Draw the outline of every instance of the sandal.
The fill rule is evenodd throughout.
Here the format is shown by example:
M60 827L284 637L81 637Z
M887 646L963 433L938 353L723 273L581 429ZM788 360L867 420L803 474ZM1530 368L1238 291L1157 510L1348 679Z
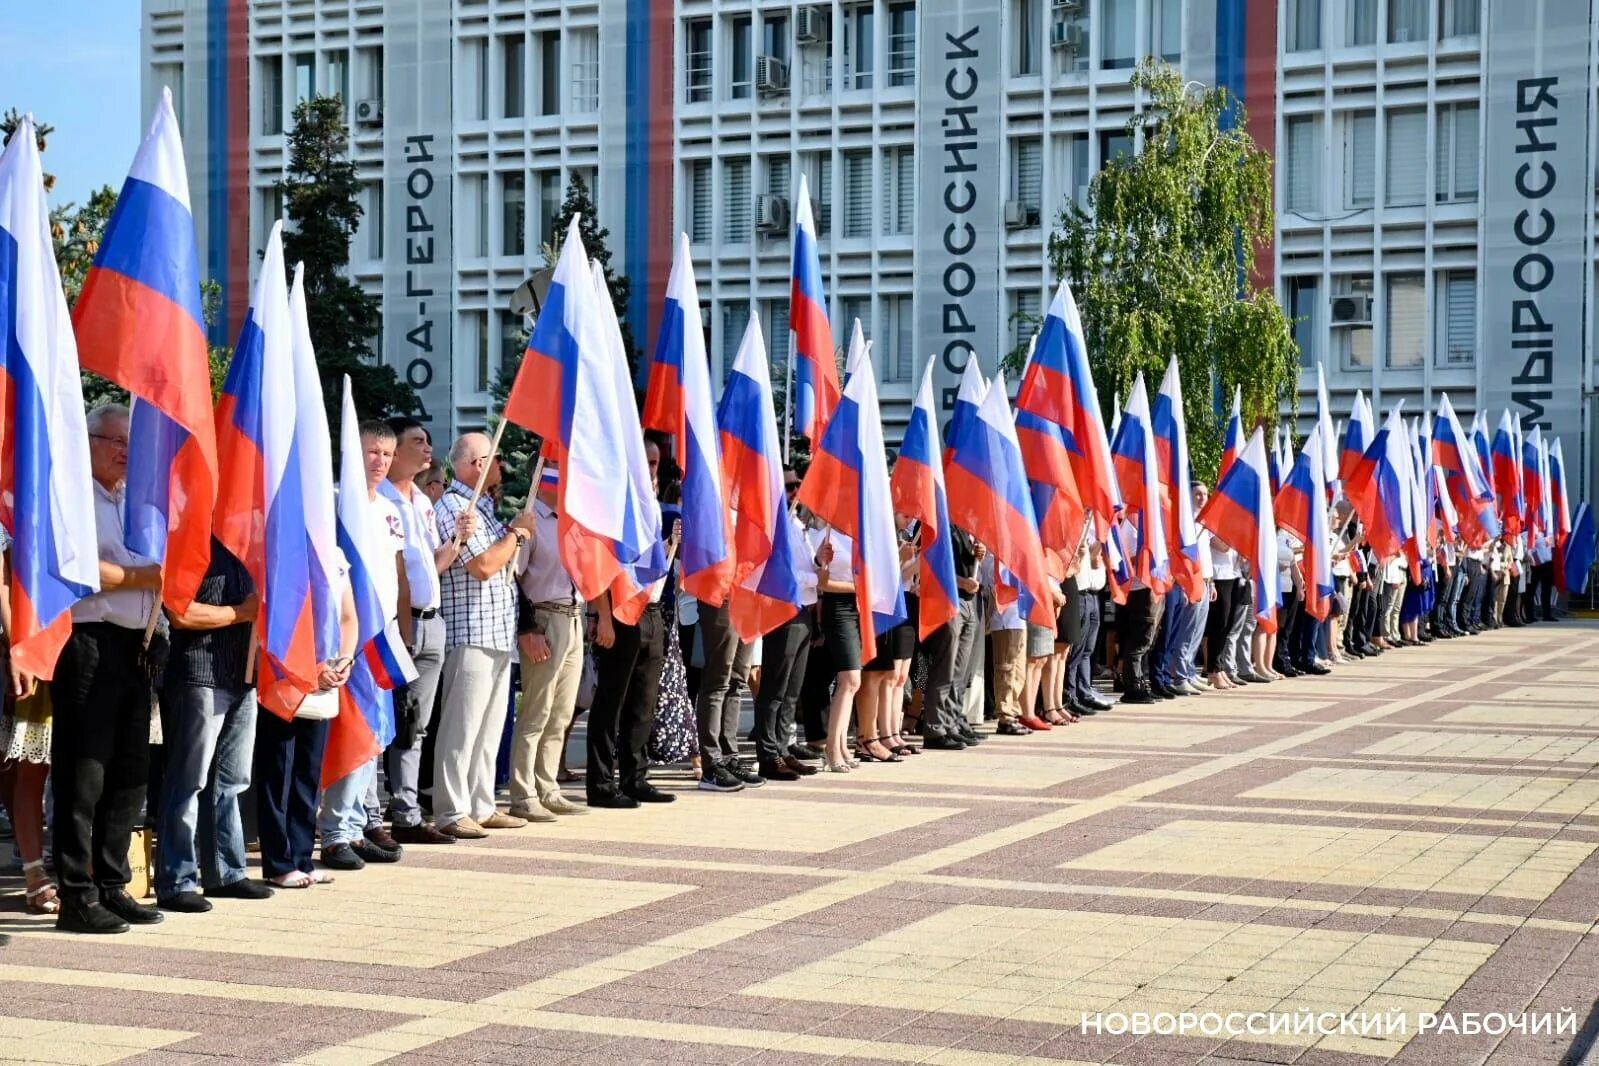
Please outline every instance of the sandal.
M921 749L908 743L903 735L899 731L889 735L887 739L894 742L888 745L890 751L894 754L904 756L921 754Z
M277 887L287 889L300 889L309 888L313 883L313 876L300 870L295 870L269 879L270 883Z
M47 876L42 858L23 864L23 872L31 885L25 889L25 908L27 913L39 915L51 915L60 913L61 905L57 887Z
M863 762L867 761L879 763L897 763L903 761L902 757L887 747L883 742L884 738L877 737L858 738L855 753L856 758ZM873 744L877 744L890 752L886 758L875 754L868 747Z
M1076 720L1075 717L1067 716L1064 712L1064 708L1051 708L1045 710L1043 717L1045 721L1053 725L1062 726L1070 724Z

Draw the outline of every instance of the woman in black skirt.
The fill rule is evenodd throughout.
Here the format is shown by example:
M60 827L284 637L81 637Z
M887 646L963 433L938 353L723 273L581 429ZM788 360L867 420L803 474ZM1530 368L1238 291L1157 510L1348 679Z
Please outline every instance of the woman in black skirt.
M855 758L863 762L902 762L902 753L896 748L909 748L896 738L903 715L903 685L908 678L909 664L915 649L916 627L916 598L912 590L917 564L914 543L904 539L906 519L896 514L896 522L900 527L900 574L907 615L905 620L877 636L874 658L862 668L862 687L857 698L857 736Z
M855 766L847 752L847 733L851 711L862 682L861 634L852 567L852 543L849 537L832 529L813 530L807 541L813 546L818 573L822 633L827 653L835 671L834 688L828 713L827 736L824 751L825 769L830 772L847 773Z

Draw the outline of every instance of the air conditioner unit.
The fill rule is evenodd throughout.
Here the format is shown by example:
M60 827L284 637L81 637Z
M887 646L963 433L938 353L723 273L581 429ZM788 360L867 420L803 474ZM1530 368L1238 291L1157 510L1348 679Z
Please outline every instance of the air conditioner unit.
M828 38L828 14L824 10L814 7L800 7L796 13L796 41L801 44L815 44L824 43Z
M1081 25L1068 21L1057 21L1052 24L1051 45L1056 48L1077 53L1083 52L1087 46L1086 34Z
M1004 203L1004 221L1007 229L1017 229L1026 228L1038 225L1040 220L1040 212L1038 208L1015 200L1009 200Z
M368 99L356 102L354 110L354 116L356 125L370 127L382 127L382 104L380 99Z
M757 92L762 95L773 95L785 93L789 90L789 72L786 64L776 57L764 55L757 57L755 69L755 84Z
M756 206L756 230L762 233L782 233L786 231L789 223L789 202L787 198L775 195L762 194L757 197Z
M1371 326L1373 297L1368 294L1350 293L1335 295L1331 302L1330 313L1331 325L1335 327L1358 327Z
M1052 8L1057 14L1064 15L1074 15L1079 13L1082 8L1082 0L1053 0Z

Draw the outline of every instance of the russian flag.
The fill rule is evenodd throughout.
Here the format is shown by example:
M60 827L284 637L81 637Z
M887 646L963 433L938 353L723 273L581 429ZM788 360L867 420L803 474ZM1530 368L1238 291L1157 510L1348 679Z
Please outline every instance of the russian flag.
M1540 453L1542 445L1541 427L1535 425L1523 440L1521 451L1521 481L1523 489L1524 511L1527 527L1536 534L1546 534L1548 526L1544 504L1544 479Z
M1412 456L1410 452L1408 432L1401 415L1403 400L1396 403L1383 427L1376 435L1360 463L1345 482L1345 491L1367 529L1367 539L1381 560L1404 552L1414 536Z
M793 353L798 358L795 364L793 432L814 442L820 440L841 397L833 338L829 322L820 264L818 243L806 178L801 174L796 200L793 234L790 311L790 327L794 335Z
M337 543L347 560L349 588L357 621L357 649L347 682L339 691L340 712L331 722L321 772L321 783L325 789L381 753L396 733L392 690L417 678L417 672L392 617L395 605L383 603L373 577L380 568L396 566L394 556L381 554L374 540L359 423L349 376L344 376L342 401L340 475L337 503Z
M1267 633L1276 630L1276 609L1280 596L1276 533L1277 523L1270 490L1267 453L1263 428L1257 427L1236 461L1225 472L1195 521L1249 560L1253 577L1254 608L1260 624Z
M279 221L271 230L249 311L244 322L216 412L219 470L223 472L215 515L215 536L250 572L261 600L257 631L272 676L281 677L302 691L314 690L318 671L311 579L311 553L304 473L295 436L298 413L291 321Z
M187 610L210 564L213 515L220 471L211 400L211 378L202 309L197 245L182 144L169 89L163 89L147 133L138 149L73 312L83 367L128 390L136 400L130 426L125 508L125 539L130 551L164 562L163 600L175 614Z
M1111 447L1121 494L1138 539L1132 555L1133 572L1137 580L1158 592L1165 592L1171 585L1170 560L1161 499L1161 489L1157 468L1157 455L1146 389L1140 372L1136 377Z
M1173 581L1183 592L1189 603L1198 603L1205 593L1205 579L1199 563L1199 533L1195 523L1191 489L1192 478L1186 433L1186 420L1178 359L1174 355L1170 360L1152 410L1152 428L1158 476L1162 494L1162 518L1167 537Z
M1048 576L1019 443L1007 396L1002 372L989 387L976 417L965 424L953 445L953 459L946 469L951 520L970 532L1014 575L1029 620L1044 627L1056 624L1049 591Z
M1342 449L1339 461L1338 479L1347 482L1361 462L1373 438L1374 432L1374 419L1372 410L1362 391L1357 390L1342 438Z
M925 639L958 614L958 596L940 435L937 421L932 376L934 360L928 360L889 483L895 511L919 522L919 636Z
M1337 437L1332 416L1323 364L1317 361L1317 424L1321 430L1321 458L1324 483L1329 486L1339 479L1340 460Z
M340 646L339 550L332 478L333 464L330 436L320 374L310 336L305 294L303 264L297 264L290 292L291 345L293 354L296 397L295 439L305 491L305 511L310 544L309 567L317 657L319 662L336 657Z
M752 642L793 618L801 603L796 561L799 551L785 506L784 477L767 354L758 319L751 316L716 412L721 444L723 480L734 515L735 562L730 618L742 641Z
M1122 506L1109 441L1089 365L1085 337L1076 302L1065 280L1059 285L1043 323L1032 358L1024 372L1016 407L1062 426L1082 502L1095 516L1096 528L1102 539Z
M1505 534L1513 536L1523 529L1524 506L1519 472L1521 460L1518 434L1513 423L1511 415L1507 408L1503 413L1491 443L1490 454L1493 488L1499 501L1501 521Z
M845 383L847 384L849 375L854 372L870 349L870 342L865 339L860 320L857 316L853 322L848 350L845 365Z
M1497 507L1498 498L1494 488L1493 469L1490 445L1483 414L1480 410L1475 412L1470 433L1471 444L1481 473L1489 495L1489 501Z
M1241 414L1241 387L1236 385L1230 414L1225 427L1222 451L1218 467L1218 481L1227 471L1238 456L1245 444Z
M680 553L683 589L699 601L718 607L725 602L733 576L732 531L721 478L721 462L709 376L709 365L687 234L681 237L669 280L659 337L653 354L644 413L644 427L672 434L676 441L677 461L683 472L682 499L683 529Z
M11 656L16 667L43 680L52 678L56 661L71 632L70 608L78 600L100 590L99 562L86 424L77 351L50 236L49 215L33 120L24 116L0 158L0 522L12 536L9 590Z
M898 549L875 378L869 354L864 356L860 373L853 374L825 431L796 498L829 525L851 538L863 653L865 660L874 657L876 636L904 620L906 612L899 572Z
M1280 424L1273 429L1273 439L1268 453L1269 473L1271 490L1274 495L1281 487L1284 469L1287 464L1284 459L1284 427Z
M1041 542L1046 552L1046 559L1052 556L1064 559L1075 555L1083 533L1086 511L1081 502L1071 466L1065 431L1057 424L1026 411L1016 410L1015 427L1022 454Z
M947 466L953 453L953 444L969 420L976 417L977 410L981 406L988 387L984 379L975 357L969 357L964 367L948 425L944 454L944 461Z
M1331 570L1330 545L1331 541L1327 510L1327 497L1324 476L1326 452L1322 445L1321 425L1317 422L1313 427L1284 484L1273 501L1277 524L1298 538L1304 546L1303 569L1306 608L1319 622L1327 617L1334 588Z
M1552 525L1551 529L1555 566L1555 579L1562 592L1569 591L1566 586L1565 563L1567 548L1573 527L1567 492L1562 445L1558 437L1548 446L1548 481L1550 492Z
M1563 589L1571 595L1580 595L1586 591L1596 552L1596 527L1593 513L1588 502L1584 501L1579 504L1573 518L1571 532L1568 538L1563 566Z
M1493 495L1478 461L1475 449L1461 427L1447 394L1441 394L1432 440L1432 458L1442 471L1449 496L1459 516L1462 535L1472 547L1480 546L1499 533L1499 525L1492 508Z

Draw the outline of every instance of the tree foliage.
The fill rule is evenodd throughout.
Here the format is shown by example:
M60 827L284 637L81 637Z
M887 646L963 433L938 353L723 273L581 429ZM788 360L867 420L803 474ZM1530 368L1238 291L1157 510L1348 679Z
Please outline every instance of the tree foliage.
M1221 89L1205 90L1184 82L1177 69L1151 60L1134 73L1133 86L1150 100L1127 124L1126 131L1140 152L1107 163L1090 183L1088 211L1073 203L1063 211L1048 246L1055 274L1072 280L1103 405L1114 410L1141 371L1152 394L1173 354L1179 361L1191 458L1196 477L1211 478L1219 460L1221 425L1217 401L1241 385L1246 423L1275 421L1281 401L1294 398L1299 359L1289 322L1271 290L1251 276L1248 267L1269 244L1274 230L1272 161L1248 136L1242 104ZM1230 102L1236 108L1233 123L1223 129L1222 117Z
M414 390L376 356L372 346L381 329L381 301L349 278L350 245L362 218L356 166L348 157L349 140L344 105L337 97L319 95L297 104L288 136L289 158L286 177L277 184L285 200L284 254L291 281L296 263L304 263L304 285L310 333L316 354L330 425L338 425L343 375L350 375L356 408L364 419L419 412L420 404Z

